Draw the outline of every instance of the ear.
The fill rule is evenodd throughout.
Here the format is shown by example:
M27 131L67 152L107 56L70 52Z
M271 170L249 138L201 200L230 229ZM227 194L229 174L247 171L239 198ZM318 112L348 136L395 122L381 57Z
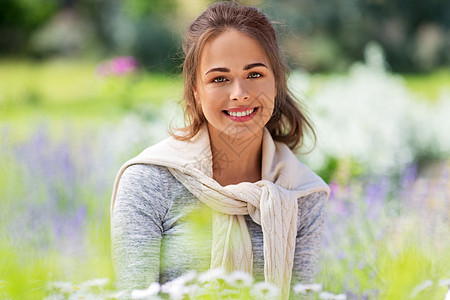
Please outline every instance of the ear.
M193 93L195 101L197 104L197 105L201 105L198 94L196 87L197 86L193 86Z

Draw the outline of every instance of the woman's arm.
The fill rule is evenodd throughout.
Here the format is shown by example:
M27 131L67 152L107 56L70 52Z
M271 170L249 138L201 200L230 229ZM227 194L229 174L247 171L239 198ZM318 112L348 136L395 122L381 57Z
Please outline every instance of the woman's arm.
M326 213L326 207L327 197L325 192L315 192L299 200L298 231L296 241L296 245L293 270L292 279L292 284L301 283L313 283L315 275L322 239L322 235Z
M163 231L162 224L168 208L166 190L162 188L161 176L160 171L157 167L148 165L132 165L125 170L120 181L111 220L112 255L116 277L116 285L118 289L144 289L152 282L159 281L161 240Z

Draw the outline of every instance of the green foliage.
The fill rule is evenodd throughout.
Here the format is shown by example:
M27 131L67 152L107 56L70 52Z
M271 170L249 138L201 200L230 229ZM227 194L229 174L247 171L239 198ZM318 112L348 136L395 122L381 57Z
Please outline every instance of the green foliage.
M350 177L351 178L357 177L363 173L363 164L359 163L353 159L349 158L345 159L339 159L335 157L330 157L326 159L327 163L320 169L315 172L320 176L327 182L334 180L342 184L349 181Z
M151 15L138 21L134 22L134 28L137 38L132 47L132 53L145 67L148 71L169 71L172 73L180 73L183 55L180 47L181 43L181 39L168 25L166 20L156 15Z
M351 255L356 255L362 259L360 266L348 267L346 260L342 260L338 262L322 262L323 269L316 281L324 283L324 290L336 292L342 292L346 289L357 291L356 295L363 295L372 299L388 300L393 299L443 299L447 290L447 286L439 286L439 279L448 278L449 270L445 268L446 257L445 253L438 253L430 251L415 243L406 243L393 248L390 241L392 237L379 241L373 241L361 247L355 244L350 248L341 250ZM414 293L417 288L427 280L432 281L429 287ZM450 250L448 245L446 251ZM372 257L367 255L373 253Z
M387 249L380 251L376 266L377 266L377 274L376 281L380 287L379 299L405 299L409 298L416 299L443 299L448 287L438 287L436 283L447 275L442 265L445 260L445 256L436 256L426 252L426 250L415 244L406 244L394 253L392 250ZM430 279L433 283L430 288L425 289L415 295L414 288Z
M176 10L177 6L177 1L171 0L153 0L149 1L143 0L131 0L123 2L123 9L126 13L128 15L134 19L140 19L148 17L150 15L164 15L162 14L170 15Z
M344 71L355 61L362 60L364 49L368 42L372 40L376 41L382 45L386 53L388 63L395 72L419 72L430 71L450 64L450 59L446 35L448 25L448 3L444 0L429 1L403 0L381 1L348 0L344 2L340 1L303 1L289 0L283 1L265 0L262 8L273 20L282 23L278 28L291 64L315 71Z
M290 65L317 71L344 71L353 63L362 59L364 49L369 41L377 41L386 51L388 64L397 72L428 72L450 65L450 60L447 34L448 26L448 5L446 0L423 1L411 0L373 1L358 0L336 1L306 1L286 0L242 1L241 4L257 6L270 16L271 20L278 24L279 38L285 50ZM180 49L182 34L188 21L185 16L193 13L182 11L189 5L181 5L177 0L137 0L115 1L91 0L64 1L52 0L39 1L29 0L1 0L0 8L0 54L18 55L38 57L67 55L73 57L89 55L134 55L152 70L176 72L181 60ZM73 21L74 32L68 32L67 36L54 34L67 24ZM210 1L199 0L191 5L204 9ZM68 12L74 19L66 21L63 12ZM49 26L52 19L58 22Z
M42 299L46 292L46 285L49 280L52 280L56 270L60 268L55 261L51 261L47 255L40 255L36 250L21 244L21 247L13 246L11 242L3 238L0 242L0 279L4 281L3 286L0 290L0 297L3 299Z
M59 1L57 0L36 1L32 0L2 0L0 3L0 34L2 37L0 40L0 54L16 54L21 52L25 52L26 45L33 31L38 27L50 19L57 10Z
M0 28L4 30L6 27L19 28L29 30L42 24L50 18L57 10L59 1L55 0L48 0L40 2L31 0L2 0L0 3Z

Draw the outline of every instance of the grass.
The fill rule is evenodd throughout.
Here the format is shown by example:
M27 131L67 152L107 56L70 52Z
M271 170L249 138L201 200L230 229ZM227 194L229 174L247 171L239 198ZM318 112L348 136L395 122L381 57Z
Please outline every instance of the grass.
M406 85L411 91L417 95L422 99L437 100L444 88L448 93L450 89L450 70L446 69L442 69L429 74L423 74L419 75L411 74L406 74L402 76L404 78Z
M153 73L140 73L128 76L100 77L96 72L96 65L90 62L76 61L60 61L56 60L40 64L22 61L0 61L0 122L6 122L14 124L26 124L29 119L65 120L78 121L82 123L86 121L106 122L110 120L117 120L132 109L140 110L144 109L151 110L162 105L166 101L178 101L181 97L181 80L179 76Z

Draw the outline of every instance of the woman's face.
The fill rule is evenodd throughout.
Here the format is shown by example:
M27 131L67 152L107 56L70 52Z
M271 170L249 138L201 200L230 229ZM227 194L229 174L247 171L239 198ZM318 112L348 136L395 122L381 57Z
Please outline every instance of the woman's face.
M199 66L197 70L197 78L196 85L193 90L196 101L201 107L207 121L210 134L221 135L225 134L229 137L241 139L261 136L263 128L272 116L276 91L275 78L268 58L264 51L256 40L236 30L230 29L207 41L201 53Z

